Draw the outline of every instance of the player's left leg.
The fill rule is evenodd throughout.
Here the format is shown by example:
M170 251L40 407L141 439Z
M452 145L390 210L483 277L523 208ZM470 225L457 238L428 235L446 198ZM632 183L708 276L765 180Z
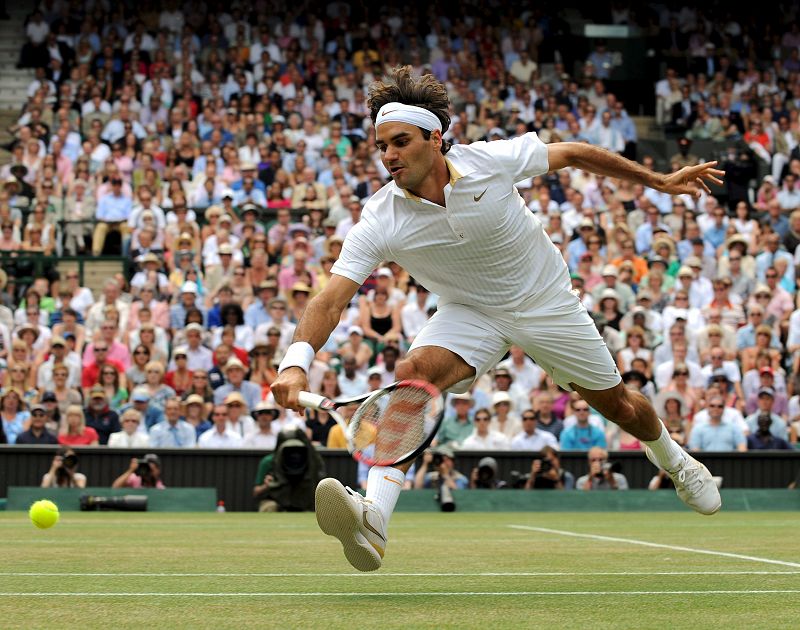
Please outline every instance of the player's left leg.
M699 513L707 515L715 514L721 507L721 498L716 484L707 468L683 450L670 436L664 425L658 418L650 401L640 393L628 389L621 383L611 389L596 391L584 388L574 383L570 383L571 387L580 393L586 402L604 416L644 443L646 456L654 465L667 471L673 480L678 495L685 503Z
M578 391L593 408L645 443L646 456L657 466L666 470L674 481L679 497L694 510L704 514L712 514L720 509L721 503L718 489L707 469L684 451L670 436L648 399L640 393L629 390L623 385L615 364L603 340L586 310L574 295L567 291L545 304L539 305L528 312L514 314L513 328L509 328L509 337L520 346L561 385Z

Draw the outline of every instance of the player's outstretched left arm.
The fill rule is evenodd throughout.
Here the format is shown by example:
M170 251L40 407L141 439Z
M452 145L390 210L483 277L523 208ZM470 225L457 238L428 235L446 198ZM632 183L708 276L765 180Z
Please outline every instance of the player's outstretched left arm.
M716 168L717 162L713 161L683 168L673 173L665 174L652 171L635 162L600 147L582 143L562 142L547 145L550 170L557 170L568 166L583 169L600 175L632 181L671 195L689 194L697 198L704 192L710 193L708 186L709 181L720 186L725 172Z

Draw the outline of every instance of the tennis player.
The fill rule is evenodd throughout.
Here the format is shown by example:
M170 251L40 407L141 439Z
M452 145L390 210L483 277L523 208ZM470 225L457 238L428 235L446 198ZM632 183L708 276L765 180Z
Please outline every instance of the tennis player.
M518 345L561 386L577 391L594 409L646 444L647 458L670 474L681 499L694 510L709 515L721 509L720 495L709 471L672 440L647 398L625 388L609 352L586 309L572 291L567 265L514 186L515 182L570 166L613 178L622 178L672 195L708 193L707 181L719 184L724 173L712 161L664 175L590 144L564 142L545 145L534 132L508 140L450 146L441 135L450 126L447 89L429 74L416 80L407 66L370 85L367 103L376 129L376 143L392 181L372 196L365 205L361 220L349 231L325 289L308 304L271 389L278 404L299 410L297 393L308 388L307 373L317 350L325 343L357 290L383 260L395 261L440 298L437 311L418 334L404 360L396 364L396 379L424 379L444 391L465 392L474 380L495 366L512 344ZM316 496L317 519L322 531L341 540L347 560L360 571L379 569L387 543L387 526L404 482L404 467L373 467L369 473L366 499L331 478L320 482Z

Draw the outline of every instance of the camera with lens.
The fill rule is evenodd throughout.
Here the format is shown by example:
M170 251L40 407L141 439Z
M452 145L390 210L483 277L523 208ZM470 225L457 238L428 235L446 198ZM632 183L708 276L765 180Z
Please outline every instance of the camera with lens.
M613 462L606 462L603 466L603 472L622 473L622 467L620 461L615 461Z
M436 467L437 468L441 466L444 460L442 454L438 452L434 452L432 458L432 466Z
M150 464L148 460L140 457L137 461L137 465L136 474L140 477L146 476L151 474L151 469Z
M441 511L446 512L451 512L455 511L456 507L452 492L445 479L440 477L438 491L434 498L439 503Z
M73 469L77 466L78 462L78 458L76 454L72 453L65 455L62 459L62 465L66 468Z

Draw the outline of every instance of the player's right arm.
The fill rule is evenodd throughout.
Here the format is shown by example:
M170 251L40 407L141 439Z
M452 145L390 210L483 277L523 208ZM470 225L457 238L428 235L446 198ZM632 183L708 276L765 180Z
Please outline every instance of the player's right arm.
M294 334L293 343L308 343L316 353L325 343L338 323L342 312L349 304L360 285L344 276L333 274L325 288L309 302ZM278 377L273 383L271 389L278 405L299 411L303 408L298 403L298 392L308 389L307 373L300 367L288 367L281 371Z

